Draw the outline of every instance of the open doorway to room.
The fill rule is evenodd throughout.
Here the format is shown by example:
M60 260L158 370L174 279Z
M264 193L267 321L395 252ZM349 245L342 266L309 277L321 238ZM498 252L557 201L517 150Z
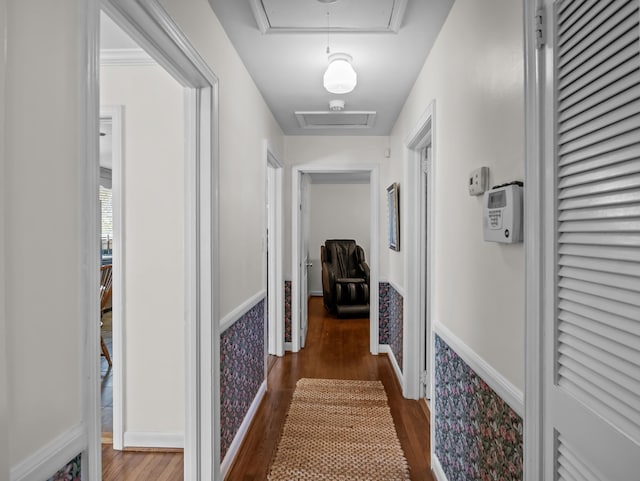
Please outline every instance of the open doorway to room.
M137 252L162 250L156 257L127 255L127 269L133 265L141 275L124 275L126 289L136 286L141 293L154 299L146 306L156 313L168 297L174 304L181 299L181 310L170 309L167 324L180 330L172 341L172 352L165 351L159 356L141 356L128 348L134 336L145 340L143 347L157 351L162 339L168 340L174 333L157 332L167 326L157 322L151 329L126 326L127 341L119 355L114 334L113 360L129 368L129 360L138 357L137 371L125 376L123 398L126 411L122 445L157 449L177 445L184 446L184 462L167 474L168 479L213 479L219 476L219 452L216 433L219 429L214 403L219 391L219 343L218 304L213 298L218 288L218 209L216 193L218 180L217 122L218 114L217 79L166 10L155 0L102 0L101 9L144 50L127 56L127 48L101 56L103 68L100 77L94 71L88 80L87 120L93 127L87 131L87 151L98 144L99 101L128 106L128 102L107 99L105 63L137 64L141 55L156 62L154 70L163 72L164 80L143 82L146 89L137 92L141 99L147 98L160 117L174 100L180 111L142 124L157 124L169 119L178 123L169 128L168 135L178 134L180 147L170 149L165 159L156 152L167 131L128 136L126 164L139 170L126 173L125 188L137 184L139 188L122 193L122 204L126 205L121 235L128 254L133 251L128 242L137 242ZM87 471L89 479L102 479L100 436L100 383L91 369L87 387L90 415L86 421L90 426ZM133 421L131 401L135 387L133 378L146 372L162 387L170 376L181 377L180 382L168 387L176 393L171 396L174 407L157 409L166 397L148 389L136 402L145 407ZM99 11L91 9L88 13L90 43L87 53L89 69L98 64L100 49L98 34ZM98 372L100 344L91 342L87 346L85 362ZM86 202L98 204L98 176L91 175ZM157 316L140 310L132 315L127 301L125 317L137 320L143 316L157 321ZM155 88L171 82L175 93L170 102ZM98 248L99 219L90 222L93 239L86 244ZM148 428L162 422L156 415L159 411L171 418L162 431ZM99 323L89 322L89 339L99 339ZM147 141L152 151L133 151L134 141ZM127 127L133 127L136 109L126 107ZM156 269L170 270L169 274L149 279L147 273ZM149 213L128 211L136 199ZM137 228L148 230L146 236L136 235ZM118 479L118 469L104 479ZM103 79L102 89L98 88L98 77ZM173 257L177 245L181 254ZM133 98L132 88L125 90ZM114 248L117 253L118 232ZM143 162L155 162L151 167Z
M132 448L183 449L185 411L184 295L185 251L184 241L185 221L185 161L184 88L103 12L101 16L101 50L100 101L104 115L101 120L106 135L110 125L119 129L119 152L110 165L101 166L101 178L111 177L111 189L101 189L101 194L116 206L114 229L103 234L102 271L112 270L113 287L112 310L103 314L101 332L104 357L101 385L103 442L112 442L115 449Z
M357 236L356 242L365 248L365 254L370 270L369 312L370 334L369 344L371 353L378 354L378 258L379 192L377 166L348 166L333 168L309 165L292 168L292 252L292 337L291 350L297 353L304 345L308 324L308 297L322 295L322 265L320 257L320 246L328 239L349 239Z

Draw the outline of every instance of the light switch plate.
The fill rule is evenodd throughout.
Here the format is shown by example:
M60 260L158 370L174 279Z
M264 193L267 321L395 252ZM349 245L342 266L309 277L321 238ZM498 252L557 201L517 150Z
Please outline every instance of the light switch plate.
M469 177L469 195L474 196L482 195L488 188L489 180L489 167L481 167L473 171L472 171Z

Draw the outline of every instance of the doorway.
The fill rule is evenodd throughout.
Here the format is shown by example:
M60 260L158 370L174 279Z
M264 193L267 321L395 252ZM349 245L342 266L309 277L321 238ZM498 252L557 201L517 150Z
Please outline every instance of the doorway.
M307 277L308 269L312 267L306 247L309 239L305 240L309 219L308 210L308 188L304 188L309 182L310 176L327 175L333 176L368 175L370 186L370 230L369 234L370 244L369 260L370 270L370 335L369 344L371 353L375 355L379 354L379 300L378 296L379 272L379 242L378 238L379 226L379 174L377 165L356 164L337 167L325 167L318 165L301 165L292 167L292 290L292 351L297 352L304 347L304 339L308 323L306 298L308 299Z
M218 305L213 296L218 290L217 268L218 264L218 217L216 193L218 180L217 133L217 79L172 19L157 0L105 0L99 4L109 16L184 87L186 130L186 144L184 216L184 233L185 267L184 271L185 319L185 379L184 478L198 480L215 478L219 475L218 420L213 401L219 393L219 345ZM87 422L90 427L86 474L89 479L101 479L100 433L97 419L100 403L98 374L99 344L90 340L99 340L98 323L93 321L88 327L89 332L86 354L86 365L96 366L87 379ZM98 126L98 76L93 67L98 65L99 52L98 27L99 11L97 2L90 2L85 10L88 25L87 72L87 122L86 149L88 153L97 152ZM96 202L98 180L97 164L87 167L87 173L96 172L95 178L88 176L87 203ZM88 222L93 238L84 240L88 246L96 245L99 222L97 216ZM95 319L93 307L87 304L88 319ZM88 275L88 284L93 285L93 275ZM87 155L91 162L95 162L94 155Z
M104 315L101 308L101 337L104 341L111 363L107 362L106 355L101 364L101 405L102 441L106 442L110 438L115 450L123 450L123 397L122 380L124 379L122 350L123 342L122 338L124 314L123 306L124 296L123 244L122 171L124 155L123 145L124 129L124 108L120 106L102 106L100 110L100 189L101 211L101 270L111 264L111 275L112 283L110 304Z
M284 353L284 315L283 244L284 240L283 181L284 172L283 163L270 145L265 140L267 206L266 247L267 295L267 324L268 354L282 357Z
M403 230L406 249L405 259L415 259L415 262L406 262L404 285L406 290L405 315L407 319L416 319L416 322L405 323L405 338L404 395L411 399L430 399L433 386L433 361L432 357L433 336L431 324L433 309L433 273L434 204L435 172L433 127L435 114L435 105L432 101L407 137L404 157L405 185L403 202L406 219Z

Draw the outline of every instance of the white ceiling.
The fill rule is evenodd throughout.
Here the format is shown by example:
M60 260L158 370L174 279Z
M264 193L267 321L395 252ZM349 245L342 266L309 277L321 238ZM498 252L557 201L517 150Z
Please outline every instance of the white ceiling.
M332 3L321 0L208 0L285 135L388 135L394 124L454 1L450 0L337 0ZM358 83L353 92L342 95L330 94L323 88L322 79L327 66L327 42L331 52L345 52L353 57L353 65L358 75ZM103 13L101 23L101 49L136 49L140 47ZM329 112L329 100L342 99L346 104L343 113Z
M285 134L292 135L383 135L389 134L437 36L454 0L338 0L332 4L318 0L208 0ZM330 94L323 88L322 79L327 66L327 10L329 14L329 41L331 52L344 52L353 56L353 65L358 75L358 84L353 92L343 95ZM302 127L295 112L322 112L325 119L329 100L340 98L346 101L345 111L375 112L375 122L370 127L348 128L338 125ZM339 118L334 123L343 123Z

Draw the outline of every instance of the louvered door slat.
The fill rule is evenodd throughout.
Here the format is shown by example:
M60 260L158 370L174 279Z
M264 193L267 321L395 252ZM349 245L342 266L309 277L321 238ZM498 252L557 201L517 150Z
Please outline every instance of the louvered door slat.
M578 129L579 138L572 139L573 135L573 131L569 131L559 137L559 146L560 144L559 154L562 155L571 153L613 138L616 138L627 133L640 130L640 113L608 124L601 123L600 127L591 127L589 132L585 133Z
M592 295L585 293L568 289L560 289L558 295L559 298L568 300L606 312L631 319L640 319L640 309L627 304L618 302L604 297Z
M600 156L584 160L580 162L570 164L560 168L559 175L564 181L569 176L598 169L601 170L605 167L629 161L636 162L640 159L640 144L634 144L610 153L605 156Z
M628 395L632 395L640 391L640 381L636 378L629 376L605 363L595 359L587 354L564 343L559 349L559 353L568 358L573 359L586 366L590 369L602 376L613 381L617 385L628 391Z
M595 259L602 260L622 260L632 262L640 262L640 249L635 248L594 246L570 244L561 245L558 252L561 254L563 259L573 256L585 258L584 261Z
M565 154L559 162L559 166L565 166L577 162L581 162L586 160L590 160L598 156L604 156L615 155L616 151L632 146L638 146L637 138L640 138L640 130L629 132L625 136L611 139L601 143L591 145L587 148L571 153Z
M604 285L614 286L640 293L640 279L634 273L638 271L638 266L633 263L628 263L632 266L623 265L626 263L600 259L587 259L571 256L563 256L559 264L561 267L558 273L560 277L565 277L597 283L598 282ZM614 267L619 264L623 264L622 272L618 272Z
M612 232L627 232L640 230L640 221L636 220L591 220L589 221L578 221L562 222L558 232L601 232L605 231Z
M583 460L579 456L575 454L575 450L562 435L556 434L556 444L557 448L559 472L570 477L561 477L560 480L593 481L606 481L600 475L595 473L592 467L589 466L587 461Z
M615 192L623 190L640 188L640 174L636 174L604 181L584 186L578 186L570 188L566 188L561 191L559 195L559 199L582 196L587 196L595 194Z
M614 110L589 120L579 125L574 126L568 125L561 125L561 134L559 138L559 144L564 145L581 137L596 133L596 131L601 131L603 125L611 126L619 123L621 118L626 119L635 118L640 110L640 98L635 100ZM631 128L638 128L639 122ZM598 139L590 138L591 141L596 141Z
M581 110L573 109L567 109L559 114L558 119L559 132L563 133L570 129L574 128L624 106L640 98L640 85L636 83L629 88L616 93L609 98L603 103L594 103L593 105L587 106L580 104Z
M560 122L574 117L582 113L599 106L608 108L608 102L623 94L629 90L637 87L640 83L640 73L633 70L630 74L620 79L606 89L594 92L588 97L583 99L579 102L575 103L565 103L558 107L558 118ZM607 105L602 103L607 101Z
M592 408L606 413L607 417L620 425L624 425L627 432L636 437L640 437L640 420L635 413L636 410L620 400L618 392L613 392L607 389L599 383L604 383L604 380L600 377L579 367L582 372L578 372L571 369L570 365L575 366L578 364L567 360L567 365L562 365L558 370L561 377L558 384L578 397L582 398L584 403ZM609 385L605 386L610 389Z
M616 56L603 63L583 77L580 82L576 82L559 91L559 97L564 103L563 108L568 108L578 103L583 101L592 95L636 71L639 56L636 51L633 55L620 58ZM629 50L624 52L629 54Z
M611 273L619 275L622 281L626 281L631 277L637 280L640 276L640 263L636 262L628 262L627 255L629 251L625 251L616 257L604 257L603 254L608 254L612 249L597 249L592 251L588 251L583 249L577 250L580 246L566 246L560 254L563 254L558 261L558 265L562 268L567 267L575 267L587 271L597 271L603 273ZM610 259L624 259L624 261L612 260Z
M568 211L606 206L619 206L627 204L635 204L640 202L640 190L628 190L626 191L615 191L612 193L596 194L584 197L575 197L562 200L559 204L559 209L562 215L567 215Z
M559 221L566 221L586 219L605 219L612 216L623 218L624 217L633 217L637 216L636 209L632 206L628 206L624 207L609 207L577 209L562 212Z
M563 243L576 244L586 244L608 246L628 246L636 248L640 242L640 234L634 235L615 235L603 233L568 233L561 235L559 240Z
M611 30L605 35L599 39L591 46L574 57L563 66L563 75L559 82L559 87L563 89L573 82L578 80L591 70L603 64L613 56L633 45L637 38L635 30L635 21L632 15L623 20L618 29Z
M640 307L640 296L637 291L629 290L623 288L609 281L610 276L601 276L593 275L599 282L590 282L579 279L568 277L573 274L578 275L585 271L576 270L573 272L568 272L568 269L563 269L560 275L564 277L559 281L559 286L567 289L605 297L609 299L629 304L633 306ZM611 287L603 283L608 282Z
M619 9L620 0L614 0L590 1L583 2L582 6L569 17L560 16L559 33L559 40L558 45L561 53L564 47L565 51L579 44L584 45L583 39L597 28L602 22L602 13L613 14Z
M640 335L638 328L634 323L635 320L618 314L611 313L590 305L580 303L579 300L569 299L562 299L559 304L560 308L564 311L559 313L558 318L567 322L575 324L575 326L581 329L596 333L604 338L614 341L618 344L627 346L632 350L634 347L633 342L637 342ZM627 352L626 355L634 358L640 360L640 353ZM584 324L575 323L579 319L574 316L580 316L580 321ZM612 345L607 343L607 347L615 347ZM615 355L622 355L616 351Z
M609 378L592 369L590 365L578 361L572 358L560 351L560 359L561 371L564 369L567 376L577 385L589 390L596 399L610 403L610 407L614 408L619 414L633 423L640 430L640 416L632 405L634 396L637 392L632 392Z
M575 23L572 27L562 34L562 38L559 42L559 52L560 66L565 67L567 60L593 45L596 41L605 35L610 31L617 28L623 20L632 15L638 10L633 0L617 0L606 5L606 8L600 8L605 6L606 2L598 2L598 5L592 9Z

